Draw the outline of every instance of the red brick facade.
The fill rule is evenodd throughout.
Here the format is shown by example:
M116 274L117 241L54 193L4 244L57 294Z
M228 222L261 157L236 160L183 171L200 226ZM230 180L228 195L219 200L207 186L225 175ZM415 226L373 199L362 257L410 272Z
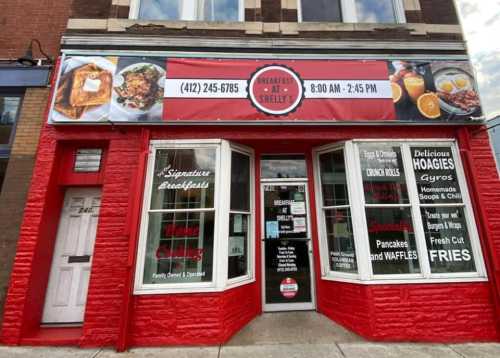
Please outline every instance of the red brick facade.
M82 346L116 346L120 351L130 346L217 344L225 342L247 323L262 312L260 229L256 230L255 282L221 292L208 293L133 295L132 291L141 207L149 139L198 139L221 138L251 146L259 153L272 148L276 141L292 141L310 157L310 151L314 146L357 138L457 139L464 164L490 282L392 285L346 283L323 280L320 275L319 256L313 180L309 184L314 253L316 293L318 311L366 338L377 340L454 342L498 340L500 335L500 212L497 207L500 197L500 183L486 132L477 132L478 126L332 126L290 127L232 126L175 127L55 126L44 124L38 149L34 171L25 208L0 337L0 342L7 344L70 344ZM68 186L99 186L103 192L83 327L74 329L48 329L40 325L64 191ZM68 13L75 19L125 18L128 10L127 6L113 6L110 1L92 1L54 2L41 0L35 8L26 5L32 1L14 2L6 8L3 22L11 25L22 17L33 19L15 36L0 35L8 57L16 57L23 53L34 31L49 54L54 55L59 51L59 35L65 29ZM301 41L312 39L328 39L339 41L393 40L394 42L440 40L461 44L461 35L457 33L415 33L414 29L400 28L347 31L313 30L291 35L274 34L249 35L243 30L172 29L165 26L134 25L115 35L141 35L146 43L149 36L245 37L263 39L267 37L294 37ZM103 147L105 154L105 164L100 175L68 174L67 160L77 146ZM281 9L281 1L262 1L262 9L246 9L247 20L276 24L296 21L297 12L293 9ZM444 23L455 24L456 16L451 1L442 2L433 14L429 12L429 1L421 1L422 10L407 11L408 21L434 23L441 17ZM26 113L36 113L33 123L47 120L41 108L45 99L32 108L33 102L27 101ZM65 35L109 34L103 30L69 29ZM33 131L20 131L37 139L38 128L33 124ZM464 53L457 49L439 52L443 55ZM34 153L33 143L19 143L19 149L25 146ZM287 143L275 150L294 150ZM256 227L261 228L260 215L256 213ZM395 51L387 48L377 54L387 54ZM359 51L360 59L368 51ZM256 194L257 208L261 201Z
M416 127L409 133L405 127L386 127L382 130L376 127L310 128L306 131L297 127L282 131L258 127L243 127L236 132L231 127L195 129L183 128L147 129L150 133L145 138L140 129L129 128L121 132L105 127L82 131L77 128L54 127L46 125L41 139L35 171L26 209L5 312L5 320L0 339L5 344L45 344L51 340L36 340L40 333L39 325L57 223L53 218L61 208L64 165L58 160L68 148L66 143L100 143L108 150L104 175L94 183L103 187L103 194L84 324L81 336L71 343L83 346L100 346L117 345L125 331L127 345L215 344L224 342L262 310L260 281L220 293L127 296L127 265L129 254L129 242L134 239L129 216L133 205L129 193L137 190L135 177L145 174L137 172L141 149L141 139L224 138L260 148L255 139L266 139L273 132L273 140L292 139L311 147L322 143L355 138L458 138L458 132L452 127ZM369 285L338 283L322 280L317 275L318 310L348 328L368 338L376 340L411 340L439 342L489 341L497 339L498 293L494 283ZM473 134L469 132L473 167L481 172L477 187L482 205L496 199L500 188L486 134ZM500 212L491 208L483 218L476 212L478 223L489 223L489 232L481 236L486 258L491 253L493 260L498 260L500 227L494 224L500 220ZM125 297L131 297L131 307L127 317L122 316ZM260 250L257 244L255 267L260 267ZM313 231L314 246L317 253L317 236ZM487 261L491 273L496 269ZM128 323L122 326L124 318Z

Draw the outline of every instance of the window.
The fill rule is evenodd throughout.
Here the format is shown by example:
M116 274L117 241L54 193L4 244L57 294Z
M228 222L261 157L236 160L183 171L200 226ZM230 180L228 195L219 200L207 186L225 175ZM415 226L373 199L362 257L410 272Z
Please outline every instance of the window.
M9 159L11 147L14 139L17 120L19 116L22 102L22 92L17 90L11 91L10 90L6 91L0 89L0 189L2 188L3 182L7 168L7 166Z
M301 4L299 7L299 20L304 21L335 22L343 22L350 23L354 22L365 23L405 23L404 8L401 0L305 0L300 0Z
M131 17L146 20L169 20L173 21L178 20L219 21L243 21L244 11L244 5L242 0L136 0L132 2L131 11Z
M231 156L231 190L229 224L228 251L228 279L234 279L247 276L249 273L250 244L249 240L252 220L251 211L251 197L252 193L251 178L251 159L250 155L232 149Z
M319 154L321 190L323 197L321 202L323 225L326 231L326 250L328 258L328 269L331 271L349 273L357 273L357 263L351 217L351 208L349 204L349 197L343 148Z
M351 141L340 147L328 147L318 149L315 157L317 170L318 202L322 206L319 212L322 271L324 278L385 282L468 280L484 280L485 272L472 211L465 184L465 179L453 142L431 142Z
M22 100L22 95L13 93L0 93L0 146L5 145L10 145L12 140L16 121L17 121Z
M234 147L227 142L219 140L201 141L152 141L149 160L136 276L136 293L161 292L192 292L222 290L227 285L253 280L253 246L252 219L253 205L251 185L252 181L253 154L244 148ZM231 190L221 190L222 182L231 184ZM224 256L227 252L227 260L217 259Z
M261 159L261 179L273 179L296 178L307 178L306 161L304 155L263 155Z

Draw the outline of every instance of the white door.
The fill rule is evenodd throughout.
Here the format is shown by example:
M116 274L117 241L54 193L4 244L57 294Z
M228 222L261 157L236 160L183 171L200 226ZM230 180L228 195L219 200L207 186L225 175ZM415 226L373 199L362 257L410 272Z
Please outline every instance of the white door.
M42 323L78 323L83 322L93 251L99 212L101 191L99 188L71 188L66 191L56 241L43 314Z

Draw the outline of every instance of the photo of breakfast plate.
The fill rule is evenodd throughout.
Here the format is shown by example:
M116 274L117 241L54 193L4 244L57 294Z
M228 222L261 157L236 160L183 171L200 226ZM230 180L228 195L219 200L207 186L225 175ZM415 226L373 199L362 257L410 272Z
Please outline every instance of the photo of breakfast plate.
M58 83L54 101L54 109L52 113L52 120L56 121L80 120L82 121L105 117L109 109L115 64L107 59L100 57L69 57L62 63L61 76Z
M165 70L159 66L153 63L140 62L128 66L122 69L115 77L113 87L113 100L117 107L130 114L141 115L160 107L163 100L164 92L164 88Z
M449 114L464 115L469 115L475 112L480 106L479 98L473 77L466 71L457 67L445 67L434 72L434 80L441 109Z

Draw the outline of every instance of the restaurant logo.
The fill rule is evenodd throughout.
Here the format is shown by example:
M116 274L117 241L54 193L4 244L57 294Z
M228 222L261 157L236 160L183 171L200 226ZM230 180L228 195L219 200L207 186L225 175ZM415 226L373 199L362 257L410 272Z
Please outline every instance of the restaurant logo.
M297 295L298 289L298 285L296 280L292 278L288 277L281 281L280 287L280 291L282 295L286 298L293 298Z
M304 90L303 83L298 74L289 68L283 65L269 65L261 68L253 74L249 82L248 89L248 95L253 105L260 111L264 113L278 116L288 114L296 110L300 105L304 97Z
M211 171L194 169L189 171L184 171L173 168L171 164L168 165L155 175L160 178L167 179L158 184L157 190L179 190L181 189L185 191L196 189L208 189L210 185L210 181L206 179L212 175ZM189 179L193 177L193 180Z

